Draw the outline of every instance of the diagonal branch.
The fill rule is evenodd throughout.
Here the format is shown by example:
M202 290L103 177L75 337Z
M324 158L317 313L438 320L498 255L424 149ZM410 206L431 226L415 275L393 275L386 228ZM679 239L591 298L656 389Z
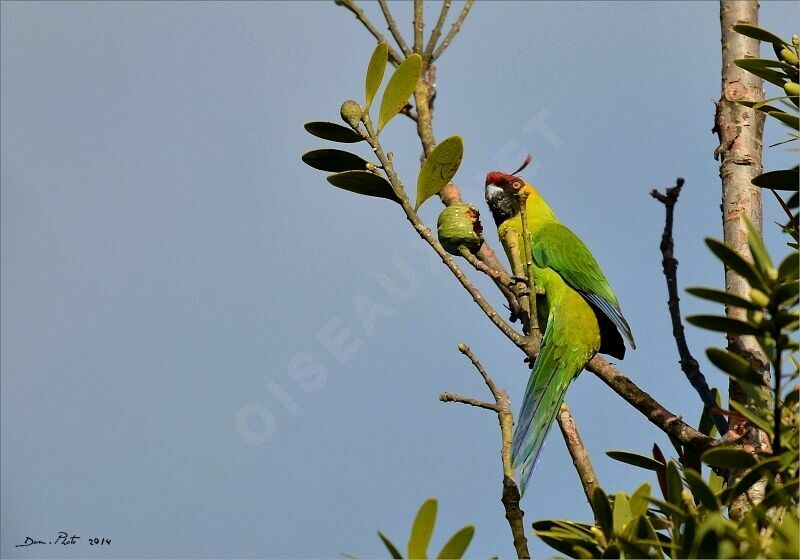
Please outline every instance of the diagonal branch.
M674 255L673 224L674 210L684 183L683 178L678 178L674 187L667 188L664 195L654 189L650 192L651 196L663 204L666 212L664 229L660 245L663 271L666 280L668 292L668 307L672 325L674 337L680 358L680 366L687 379L700 397L705 407L709 412L717 406L706 379L700 369L699 363L690 352L682 324L677 283L677 272L678 262ZM718 414L711 412L711 416L720 434L725 434L728 428L727 421Z
M594 374L610 387L625 400L645 416L652 423L664 432L699 454L715 445L715 440L685 423L681 418L668 410L635 384L614 366L597 355L587 364L586 369Z
M460 30L463 23L472 7L474 0L467 0L459 15L442 42L434 52L430 61L436 61L444 52Z
M345 8L355 15L356 17L375 38L379 42L385 42L388 47L389 59L393 65L397 66L403 62L404 58L397 53L382 34L381 34L354 0L334 0L335 3Z
M510 401L506 391L498 388L491 377L466 344L459 344L458 348L460 352L466 356L479 373L495 400L495 405L467 397L463 397L449 393L442 393L439 398L444 402L458 402L491 410L497 413L501 431L502 444L501 451L501 457L503 468L503 490L501 499L506 512L506 518L510 526L518 559L530 559L523 518L525 512L519 507L520 493L515 480L511 456L511 447L513 436L513 418Z
M382 11L390 32L399 46L403 53L407 56L411 54L411 50L402 35L391 13L386 0L379 0L379 4Z
M582 487L590 507L594 509L592 505L592 495L594 491L599 485L587 451L578 432L577 427L566 403L562 403L561 407L557 415L558 424L563 436L574 465L580 479Z
M439 39L450 8L453 0L444 0L441 9L438 19L433 29L424 53L423 58L426 62L430 63L432 60L434 50Z

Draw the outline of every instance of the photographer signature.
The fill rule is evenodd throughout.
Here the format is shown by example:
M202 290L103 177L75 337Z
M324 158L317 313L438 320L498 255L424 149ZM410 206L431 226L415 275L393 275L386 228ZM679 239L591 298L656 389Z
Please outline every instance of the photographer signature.
M15 547L25 547L35 545L62 545L64 546L80 544L81 537L74 534L70 536L69 533L61 531L57 535L55 539L48 541L35 539L31 537L26 537L23 543L15 545ZM111 539L107 538L92 537L84 541L91 546L106 546L111 544Z

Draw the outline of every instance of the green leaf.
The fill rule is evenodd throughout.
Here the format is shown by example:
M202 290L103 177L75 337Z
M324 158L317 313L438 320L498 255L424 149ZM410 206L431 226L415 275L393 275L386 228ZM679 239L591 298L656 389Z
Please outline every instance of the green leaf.
M779 278L782 280L797 279L800 266L800 253L796 252L792 252L780 263L778 270Z
M738 334L757 335L761 334L761 330L754 326L746 322L721 316L707 315L691 315L686 317L687 322L695 326L708 330L732 334Z
M645 469L654 471L658 471L666 467L664 464L654 459L647 456L621 450L610 450L605 452L609 457L618 461Z
M667 475L668 501L680 508L682 503L681 496L683 485L679 468L675 461L670 460L667 465Z
M728 470L746 468L755 464L756 458L751 454L739 448L733 447L720 446L709 449L703 453L702 460L707 464L711 466Z
M738 402L731 400L730 403L730 407L743 416L755 426L765 431L768 435L773 436L773 427L771 421L756 414L752 410Z
M787 113L783 111L770 111L766 113L768 115L782 122L782 123L795 130L800 130L800 116Z
M764 384L763 376L744 358L727 350L719 348L708 348L706 351L707 356L712 363L727 374L739 381L760 386Z
M435 147L423 164L418 177L417 186L417 197L415 209L419 208L427 199L439 193L452 179L460 166L463 156L463 142L460 136L456 135L445 139Z
M733 30L740 34L762 41L782 45L789 45L792 43L788 43L778 36L766 30L754 25L745 23L733 25Z
M627 525L633 517L628 498L624 493L620 492L614 497L613 518L612 522L615 535L621 535Z
M725 490L722 496L724 504L729 504L733 499L747 491L751 486L764 477L765 471L769 471L778 467L780 462L780 457L775 457L764 460L753 467L744 472L732 486Z
M748 232L748 245L753 256L754 263L762 274L766 276L766 271L772 268L772 263L768 252L763 243L761 236L757 231L750 220L746 215L742 215L742 219Z
M609 539L613 537L613 519L611 510L608 499L605 493L600 487L596 487L593 492L591 498L591 505L598 523L603 532Z
M749 283L751 287L765 291L765 285L764 281L756 269L737 252L723 243L711 238L706 238L705 242L712 252L729 268L740 275Z
M647 498L651 493L651 485L648 483L644 483L634 492L629 501L629 504L631 509L632 515L637 516L646 514L648 501Z
M713 437L716 433L716 428L709 408L704 407L701 416L698 429L701 433ZM716 404L719 408L721 402L719 390L716 388L711 388L710 390Z
M396 560L402 560L402 555L394 544L393 544L389 538L385 536L382 532L378 531L378 535L389 552L392 558Z
M353 170L366 170L368 162L360 157L354 154L340 150L332 149L317 149L303 154L302 159L307 165L323 171L338 172Z
M725 481L725 479L721 476L712 471L711 471L709 475L709 479L708 486L716 495L722 491Z
M408 559L423 559L427 558L427 549L431 539L436 519L438 504L436 499L431 498L425 501L420 508L416 516L411 532L408 543Z
M332 122L318 121L305 123L304 127L309 133L320 138L336 142L345 143L353 143L362 141L363 139L359 134L350 128Z
M673 504L650 496L647 500L659 508L661 512L677 521L685 520L688 516L687 512Z
M389 182L381 177L369 171L346 171L341 173L328 176L327 180L335 186L355 193L369 196L380 197L399 202L397 195L394 192Z
M798 280L781 285L774 293L772 297L773 301L779 305L787 305L794 300L796 303L796 299L798 296Z
M747 299L724 291L714 289L699 287L690 287L685 290L690 294L701 298L731 306L746 309L760 310L761 308Z
M734 61L735 65L771 83L783 88L783 84L789 79L784 74L764 65L764 59L739 59Z
M787 170L772 171L759 175L752 180L752 184L762 188L770 188L776 190L782 190L797 191L800 184L798 177L798 167Z
M718 511L721 507L719 501L714 493L701 476L696 472L692 470L685 470L684 475L687 485L696 499L702 504L704 508L710 511Z
M449 559L458 559L462 558L472 539L475 531L474 527L470 525L464 527L454 534L443 547L437 558L442 560Z
M378 127L379 131L401 110L414 90L420 75L422 64L422 60L419 54L414 53L398 66L388 82L382 98L379 112Z
M388 46L386 42L380 42L376 47L370 59L367 70L365 81L365 111L369 111L373 100L376 93L379 88L383 78L388 58Z

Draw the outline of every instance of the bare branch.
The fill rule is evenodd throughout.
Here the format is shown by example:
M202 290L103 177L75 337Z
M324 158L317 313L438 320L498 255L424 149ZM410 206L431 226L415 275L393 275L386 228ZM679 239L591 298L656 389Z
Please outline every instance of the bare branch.
M382 11L390 32L394 38L403 53L407 56L411 54L411 50L402 35L391 13L386 0L379 0L379 4Z
M558 424L563 436L574 465L580 479L582 487L590 507L592 507L592 495L595 488L599 487L596 475L593 468L587 451L581 439L573 418L566 403L562 403L561 407L557 415Z
M423 29L424 25L423 14L423 5L422 0L414 0L414 17L413 21L414 33L414 44L413 51L416 53L422 54L423 48Z
M710 390L706 379L701 370L698 362L690 352L682 323L677 283L677 272L678 262L674 255L673 224L674 210L684 183L683 178L678 178L674 187L667 188L664 195L654 189L649 194L665 206L665 224L660 245L663 273L665 277L668 291L668 306L675 340L680 358L680 366L687 379L700 397L706 409L710 410L716 407L717 403ZM720 434L725 434L728 428L727 421L721 416L712 412L711 416Z
M586 369L594 374L610 387L619 395L640 412L652 423L664 432L699 454L716 444L714 439L700 432L684 422L682 418L672 413L636 385L614 366L605 361L601 356L597 355L587 364Z
M516 483L512 463L511 453L513 436L513 416L509 397L506 391L498 388L491 377L466 344L459 344L458 348L460 352L466 356L479 373L496 401L494 405L470 398L446 393L440 394L440 400L447 402L458 402L492 410L497 413L500 426L502 443L501 450L501 457L503 469L503 488L501 501L504 506L507 520L511 529L514 545L519 559L530 559L523 518L525 514L519 505L520 499L520 493Z
M341 6L347 9L356 16L356 17L375 38L379 42L386 42L388 47L389 59L392 64L396 66L400 64L405 59L399 55L382 34L377 29L372 23L360 7L356 4L355 0L334 0L336 4Z
M496 413L500 412L499 408L497 405L478 400L470 397L466 397L447 392L442 392L439 397L439 400L443 402L456 402L490 410Z
M423 56L424 60L429 63L432 61L434 50L439 39L450 8L453 0L444 0L442 6L438 19L433 29Z
M467 0L458 17L440 45L434 52L431 61L437 60L444 52L460 30L461 27L469 12L475 0Z

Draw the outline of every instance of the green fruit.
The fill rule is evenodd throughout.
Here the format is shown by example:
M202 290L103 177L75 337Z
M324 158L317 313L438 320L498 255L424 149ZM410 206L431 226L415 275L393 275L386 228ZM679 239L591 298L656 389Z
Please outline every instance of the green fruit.
M358 102L351 100L347 100L341 105L340 114L343 120L353 128L357 130L363 113L363 109Z
M751 289L750 296L750 300L755 304L761 307L766 307L769 303L769 297L765 294L759 290L755 289Z
M784 89L787 95L795 97L800 95L800 84L792 82L786 82L784 85Z
M482 229L477 208L469 204L454 204L445 208L439 215L437 227L439 240L444 248L453 255L460 255L459 246L463 245L472 252L477 251L483 243Z
M780 51L780 58L785 62L796 67L800 61L797 56L792 50L787 47L783 47Z

